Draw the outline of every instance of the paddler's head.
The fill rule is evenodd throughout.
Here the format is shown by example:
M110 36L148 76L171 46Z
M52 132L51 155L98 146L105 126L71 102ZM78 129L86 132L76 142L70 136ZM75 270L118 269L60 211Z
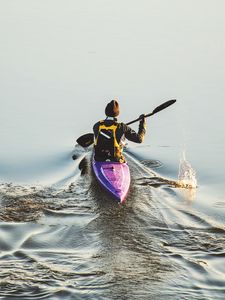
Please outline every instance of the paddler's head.
M107 117L117 117L119 114L119 103L115 100L113 100L107 104L105 109L105 113Z

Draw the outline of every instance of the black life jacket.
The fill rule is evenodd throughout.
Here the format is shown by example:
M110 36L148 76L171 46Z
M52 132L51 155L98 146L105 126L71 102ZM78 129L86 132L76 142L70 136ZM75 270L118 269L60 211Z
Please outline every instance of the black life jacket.
M117 121L116 123L115 121L112 125L106 125L104 121L105 120L101 121L100 122L100 123L97 135L94 146L95 152L95 156L97 159L104 160L120 161L122 154L122 150L116 138L116 132L118 125Z

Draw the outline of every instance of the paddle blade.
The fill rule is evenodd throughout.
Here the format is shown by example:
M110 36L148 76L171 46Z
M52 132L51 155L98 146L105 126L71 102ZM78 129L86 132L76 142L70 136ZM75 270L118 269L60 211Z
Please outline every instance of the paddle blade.
M94 135L93 133L90 133L83 135L79 137L76 141L79 145L83 147L87 147L94 143Z
M162 110L175 103L177 101L174 99L167 101L164 103L160 105L153 110L152 115Z

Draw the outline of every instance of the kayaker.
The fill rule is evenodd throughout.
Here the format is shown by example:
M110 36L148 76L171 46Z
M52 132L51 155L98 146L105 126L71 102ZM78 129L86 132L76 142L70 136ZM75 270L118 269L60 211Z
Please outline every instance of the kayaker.
M136 132L124 123L117 122L117 118L120 112L119 104L116 100L113 100L106 105L105 110L106 119L98 122L93 126L94 136L95 141L94 145L95 161L116 161L122 163L126 161L122 153L123 148L125 144L125 139L129 140L136 143L142 143L146 132L146 120L144 116L145 115L141 115L142 118L139 124L139 128L138 133Z

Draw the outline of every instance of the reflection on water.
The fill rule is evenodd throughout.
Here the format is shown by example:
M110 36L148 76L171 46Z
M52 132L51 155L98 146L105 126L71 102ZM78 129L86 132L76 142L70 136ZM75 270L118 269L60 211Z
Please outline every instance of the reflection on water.
M166 179L151 169L154 165L156 171L162 163L140 159L133 154L127 152L127 160L130 167L132 177L131 190L124 205L118 205L99 185L92 175L90 164L91 153L86 152L84 159L82 153L76 156L74 164L76 171L73 183L62 188L37 186L24 186L2 183L0 189L1 212L0 237L0 259L1 263L0 278L0 298L33 299L47 298L66 299L138 299L181 299L186 292L190 297L206 299L224 293L225 268L220 263L225 255L224 226L194 209L191 203L181 192L195 189L180 189L178 181Z

